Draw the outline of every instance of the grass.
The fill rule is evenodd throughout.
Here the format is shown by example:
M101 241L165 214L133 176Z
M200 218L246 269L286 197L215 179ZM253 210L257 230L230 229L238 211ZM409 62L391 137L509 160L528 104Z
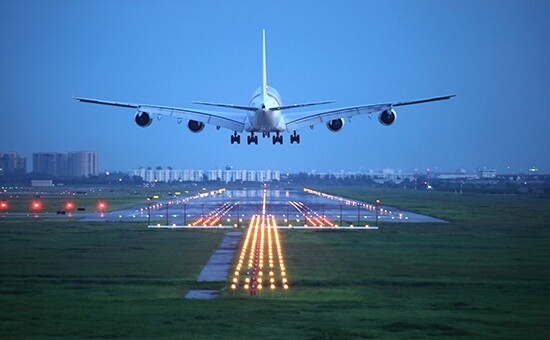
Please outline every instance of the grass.
M519 223L538 224L546 227L550 218L550 196L542 196L500 195L466 194L459 195L449 192L404 190L400 189L374 188L366 187L315 187L316 190L369 202L374 202L379 198L382 205L394 206L407 210L455 222L474 222Z
M226 288L228 284L200 284L194 280L223 237L220 231L146 230L143 225L131 223L87 223L71 221L4 220L0 225L0 337L148 337L231 338L325 338L413 337L538 338L550 330L550 241L548 200L544 198L472 195L360 188L344 192L355 198L381 197L383 203L422 212L433 210L437 216L452 221L446 224L385 224L379 231L351 232L280 231L291 287L286 297L282 291L268 292L256 299L241 295L234 297ZM212 301L192 301L181 298L188 289L223 289L222 297ZM341 193L342 188L322 188L333 193Z
M83 208L87 212L93 212L98 210L98 204L100 201L107 204L106 211L112 211L121 209L140 204L144 205L147 197L157 196L161 199L166 199L171 197L177 191L185 195L192 194L206 190L195 186L183 187L176 190L172 187L149 188L117 186L107 187L87 187L79 190L65 189L63 187L41 188L33 188L39 191L22 191L12 192L8 191L4 192L0 191L0 202L7 202L10 207L6 210L0 210L0 215L14 213L23 213L46 212L54 213L58 211L66 211L66 202L72 202L74 206L72 211L78 215L77 208ZM39 201L42 205L39 211L35 211L32 206L35 201Z

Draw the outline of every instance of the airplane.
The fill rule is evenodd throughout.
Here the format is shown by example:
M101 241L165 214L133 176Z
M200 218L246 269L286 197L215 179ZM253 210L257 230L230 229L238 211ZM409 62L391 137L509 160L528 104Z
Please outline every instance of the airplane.
M247 144L258 144L258 133L262 133L262 137L269 138L272 133L272 144L283 144L283 132L290 132L290 143L300 144L300 136L296 131L306 127L313 128L315 124L325 123L328 129L333 132L339 132L344 126L345 118L350 119L354 116L366 114L371 118L373 113L378 113L378 121L385 126L391 126L397 118L396 107L444 100L450 99L456 95L450 95L407 101L382 103L321 110L314 112L296 112L295 109L335 103L331 101L325 101L283 105L279 92L267 83L266 41L265 28L262 32L262 85L253 94L247 106L231 104L207 102L191 102L194 104L234 110L230 112L213 112L201 110L144 104L128 103L78 97L73 98L80 102L136 109L135 123L141 127L149 127L153 120L152 116L156 114L159 120L162 116L176 117L178 124L184 120L188 120L187 127L191 132L196 133L202 132L206 124L214 125L218 130L222 127L233 131L230 141L237 144L241 142L240 133L247 132Z

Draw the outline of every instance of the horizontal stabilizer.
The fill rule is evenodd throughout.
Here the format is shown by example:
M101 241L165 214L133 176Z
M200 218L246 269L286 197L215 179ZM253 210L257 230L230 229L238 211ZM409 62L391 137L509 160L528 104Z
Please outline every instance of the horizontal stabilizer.
M288 109L298 108L312 106L328 104L335 103L335 101L324 101L322 102L317 102L298 104L294 104L277 107L273 107L269 109L272 111L276 111Z
M228 108L240 110L252 111L256 111L259 109L256 107L243 106L231 104L218 103L204 102L193 102L191 103L195 104L220 107Z

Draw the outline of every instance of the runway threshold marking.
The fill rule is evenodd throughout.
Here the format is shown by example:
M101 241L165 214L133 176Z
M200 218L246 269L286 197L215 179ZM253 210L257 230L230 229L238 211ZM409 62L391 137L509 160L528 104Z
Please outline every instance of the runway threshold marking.
M286 291L289 287L280 238L275 218L273 215L266 214L266 192L264 189L262 214L253 215L250 222L230 285L231 291L243 290L253 296L260 295L264 288L274 291L278 288L282 288ZM264 261L267 257L267 263Z

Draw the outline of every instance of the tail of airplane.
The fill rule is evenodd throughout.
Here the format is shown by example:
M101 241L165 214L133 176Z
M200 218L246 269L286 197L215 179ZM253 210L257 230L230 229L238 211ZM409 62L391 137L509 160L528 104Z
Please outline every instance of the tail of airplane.
M265 33L265 29L263 29L262 32L262 96L265 102L265 100L267 96L267 75L266 56L266 50Z
M261 91L262 95L263 103L267 102L268 94L267 72L266 49L266 37L265 28L262 31L262 84ZM220 103L204 102L199 102L195 101L194 104L213 106L235 109L238 110L253 111L253 112L258 110L258 108L253 106L246 106L231 104ZM302 103L298 104L294 104L276 107L269 107L270 110L275 111L291 109L334 103L334 101L321 101L323 102Z

